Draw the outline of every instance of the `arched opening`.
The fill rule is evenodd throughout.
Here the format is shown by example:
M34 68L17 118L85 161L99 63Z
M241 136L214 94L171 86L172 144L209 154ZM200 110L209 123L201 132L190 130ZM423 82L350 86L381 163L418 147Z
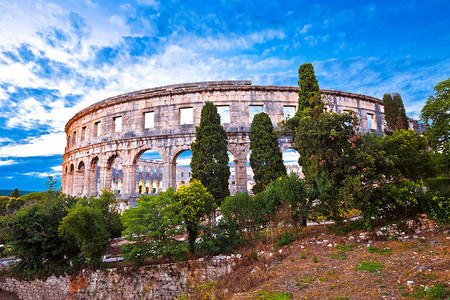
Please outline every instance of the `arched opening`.
M122 178L120 178L117 185L117 193L120 194L121 194L122 190L123 181Z
M74 189L73 193L76 195L80 195L78 196L85 194L84 186L85 178L85 165L83 161L82 161L78 164L77 171L74 176L74 182L73 187L74 185Z
M157 193L158 189L158 181L156 180L154 180L152 186L152 193L155 193L153 194Z
M99 194L100 190L100 172L99 159L100 158L96 157L91 160L89 174L89 187L88 194L91 195L97 196Z
M234 155L229 151L227 151L229 161L228 163L228 167L230 168L229 187L230 195L234 195L235 194L237 190L236 181L236 171L234 160Z
M68 169L67 180L67 194L74 194L74 172L75 168L73 164L71 164Z
M295 149L289 148L284 151L282 155L284 164L286 167L287 174L293 173L297 174L300 178L304 178L303 177L302 169L298 162L299 156L300 156L298 152Z
M246 164L247 172L247 190L249 194L253 194L252 189L252 188L255 183L254 177L253 176L254 174L252 169L250 165L250 156L252 151L250 150L247 154Z
M123 167L123 162L122 158L118 155L117 154L112 156L108 159L108 171L107 176L110 178L107 178L106 182L111 184L111 186L107 186L107 188L109 187L112 191L113 192L118 194L118 190L119 190L117 185L120 179L123 178L124 174Z
M177 189L181 186L190 182L191 176L191 171L190 164L192 156L192 151L190 150L184 150L179 153L178 154L175 159L176 165L176 189Z
M155 150L147 149L149 150L142 151L138 156L136 160L136 181L138 186L141 184L142 188L137 187L137 191L142 194L142 193L149 194L156 194L160 191L157 187L153 189L152 184L153 181L162 182L163 176L162 172L158 173L155 171L158 169L162 169L163 162L160 154Z

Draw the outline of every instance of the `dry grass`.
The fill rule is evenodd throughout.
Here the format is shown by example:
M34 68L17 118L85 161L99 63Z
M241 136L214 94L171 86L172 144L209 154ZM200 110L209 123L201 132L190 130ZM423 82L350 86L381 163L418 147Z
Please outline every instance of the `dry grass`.
M229 274L221 278L210 291L209 296L202 299L255 299L259 290L288 293L295 299L355 299L415 299L413 293L422 287L430 287L438 283L448 284L450 263L448 251L450 241L448 231L428 232L419 233L417 238L410 237L407 241L357 241L359 232L354 232L344 236L335 236L324 228L318 226L302 232L293 244L281 248L282 252L270 256L260 256L257 261L251 258L253 250L273 251L273 244L261 244L246 248L243 263ZM376 262L384 268L380 271L371 272L354 269L362 262ZM335 247L336 244L348 245L354 242L353 250L347 249L344 260L332 255L343 251ZM368 244L379 249L389 248L393 250L380 253L368 251ZM313 262L312 257L317 257L317 263Z

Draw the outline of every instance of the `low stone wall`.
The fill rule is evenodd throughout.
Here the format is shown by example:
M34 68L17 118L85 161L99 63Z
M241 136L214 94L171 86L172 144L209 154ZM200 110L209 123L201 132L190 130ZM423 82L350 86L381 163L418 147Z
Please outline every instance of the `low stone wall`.
M50 277L46 281L36 280L27 282L11 278L3 278L0 283L0 290L16 293L20 299L28 300L49 299L172 299L185 292L191 287L211 281L215 281L221 276L230 272L234 259L229 256L218 256L208 259L202 259L194 261L146 266L135 269L129 267L109 269L102 271L84 271L75 278L63 277Z

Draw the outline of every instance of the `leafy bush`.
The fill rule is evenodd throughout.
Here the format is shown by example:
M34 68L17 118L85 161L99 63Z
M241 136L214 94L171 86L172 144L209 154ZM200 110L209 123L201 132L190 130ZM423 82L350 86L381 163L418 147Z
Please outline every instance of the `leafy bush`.
M278 246L282 246L290 244L295 240L295 238L292 233L288 232L283 234L282 233L279 237L279 241L275 244Z
M164 192L160 193L156 196L149 196L141 195L137 202L137 207L127 209L124 213L121 220L125 229L122 235L131 243L122 245L121 249L124 253L123 256L126 262L132 262L136 264L141 264L145 258L150 257L157 259L160 255L171 258L176 258L185 257L184 253L187 251L187 244L174 238L177 235L183 234L185 229L179 207L173 200L174 189L170 188Z
M16 276L26 279L32 279L36 278L45 279L49 276L70 274L77 271L80 267L84 265L84 258L80 255L81 251L73 237L68 234L58 234L58 228L62 220L67 214L73 203L73 197L62 195L50 198L44 203L36 203L32 205L23 207L2 221L1 231L8 245L11 249L11 254L20 260L17 264L13 265L12 271Z
M418 199L419 204L420 208L420 212L426 213L429 218L434 220L440 224L446 225L450 225L450 198L445 196L440 196L436 193L429 192L424 195Z

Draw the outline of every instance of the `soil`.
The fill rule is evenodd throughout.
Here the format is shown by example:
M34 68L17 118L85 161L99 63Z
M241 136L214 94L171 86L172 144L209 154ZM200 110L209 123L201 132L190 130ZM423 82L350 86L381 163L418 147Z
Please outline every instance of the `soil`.
M448 288L450 263L449 259L450 243L449 229L444 228L428 230L410 234L406 233L399 237L381 237L388 240L363 239L365 233L353 232L344 236L334 235L323 226L315 226L300 233L300 237L290 245L274 250L273 243L259 247L258 261L241 266L217 282L214 288L215 297L225 299L286 299L284 298L265 298L261 295L273 295L277 293L289 293L293 299L415 299L421 294L417 291L429 288L436 284L446 284L447 294L444 299L450 298L450 293ZM379 263L381 270L372 272L354 269L363 262ZM338 245L346 245L348 249L341 250ZM251 261L251 255L247 258Z

